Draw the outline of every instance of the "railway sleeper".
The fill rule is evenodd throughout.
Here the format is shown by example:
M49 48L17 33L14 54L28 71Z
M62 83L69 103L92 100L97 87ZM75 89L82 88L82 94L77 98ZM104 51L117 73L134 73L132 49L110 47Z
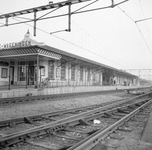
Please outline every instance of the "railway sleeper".
M4 142L1 142L0 145L0 149L3 148L10 147L8 146L13 146L15 144L20 143L25 141L26 137L27 136L21 136L23 137L15 138L12 140L8 140Z
M122 117L127 115L124 113L120 113L118 112L113 114L119 117Z
M136 103L135 106L139 107L143 104L138 103Z
M144 119L149 116L147 115L148 116L144 115L140 115L136 118L143 119Z
M31 119L28 117L24 117L24 122L28 124L32 124L32 119Z
M20 120L16 121L17 120L13 121L7 120L9 121L1 121L0 124L0 128L10 126L15 126L13 125L24 123L24 120Z
M87 121L87 124L79 124L84 126L83 127L83 128L76 129L72 128L68 128L64 129L65 131L74 132L81 133L82 134L86 134L90 135L102 128L104 127L100 124L93 124L89 122L89 124ZM87 127L85 126L89 126L93 128L93 130L89 131L87 131ZM95 130L94 128L95 126Z
M112 149L116 149L121 145L118 143L113 144L109 143L106 143L105 146L107 148L102 150L110 149L108 148Z
M119 113L117 112L113 112L115 113L111 113L111 117L110 118L119 120L120 119L124 116L126 116L126 114Z
M31 122L36 121L41 121L42 119L46 119L42 116L38 116L34 117L28 117Z
M81 125L88 125L90 124L83 119L80 119L79 122Z
M147 108L146 111L145 109L143 114L146 113L148 114L151 113L152 108Z
M112 115L108 113L104 113L103 117L106 118L111 118L112 116Z
M44 148L51 150L58 150L63 148L64 147L59 144L55 143L56 144L52 143L49 143L49 145L46 144L41 142L28 141L27 143L28 143L32 145Z
M143 122L143 120L138 118L131 118L130 120L134 122L140 122L138 123Z
M58 133L54 133L56 134L52 134L57 137L73 140L78 141L79 141L83 139L82 137L73 135L74 136L70 135L62 134Z
M126 138L118 133L114 133L114 132L108 136L112 139L123 140L124 138Z
M86 134L90 133L85 130L81 129L76 129L68 128L64 130L71 132L76 132Z
M129 111L118 108L117 111L120 113L129 114L131 112Z
M37 138L42 138L43 137L51 134L52 135L54 131L56 131L62 128L63 127L57 127L59 128L55 128L44 130L38 131L31 133L29 133L25 135L21 135L20 137L14 138L10 140L7 140L7 142L4 142L0 143L0 147L7 147L12 146L12 145L17 143L29 141L27 140Z
M51 121L58 121L59 119L52 117L48 119Z
M135 109L135 106L127 106L127 108L130 112L131 111Z
M118 130L125 132L131 132L133 129L126 127L118 127L117 131Z

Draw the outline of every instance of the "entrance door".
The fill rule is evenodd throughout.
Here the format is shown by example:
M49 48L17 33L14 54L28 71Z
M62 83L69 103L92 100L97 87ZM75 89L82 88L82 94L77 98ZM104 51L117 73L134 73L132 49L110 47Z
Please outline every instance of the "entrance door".
M28 85L34 85L34 66L28 66Z
M10 79L11 85L14 85L14 66L10 66Z

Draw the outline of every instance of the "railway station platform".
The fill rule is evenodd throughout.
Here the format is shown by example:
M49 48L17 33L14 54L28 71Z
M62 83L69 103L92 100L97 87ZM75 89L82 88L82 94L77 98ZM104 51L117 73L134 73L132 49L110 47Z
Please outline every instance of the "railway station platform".
M6 98L23 97L30 96L47 95L63 94L78 93L92 92L99 91L107 91L124 90L129 89L131 90L136 89L134 90L138 89L142 90L143 89L149 89L150 91L151 87L149 86L122 86L119 85L115 86L85 86L81 86L69 87L71 86L63 87L45 88L36 89L31 87L32 88L25 89L27 88L22 88L7 90L1 90L0 93L0 99L2 98Z

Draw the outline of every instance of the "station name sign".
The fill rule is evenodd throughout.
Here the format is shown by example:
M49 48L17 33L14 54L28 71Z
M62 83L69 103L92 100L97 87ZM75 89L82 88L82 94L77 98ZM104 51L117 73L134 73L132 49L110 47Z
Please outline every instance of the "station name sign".
M0 50L3 49L16 48L20 47L24 47L31 46L31 41L23 41L21 42L16 42L4 44L0 44Z

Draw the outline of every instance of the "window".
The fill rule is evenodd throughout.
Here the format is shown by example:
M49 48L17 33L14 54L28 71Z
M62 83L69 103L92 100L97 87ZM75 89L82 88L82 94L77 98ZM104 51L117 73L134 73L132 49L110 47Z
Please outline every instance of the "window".
M83 81L83 68L84 67L80 66L80 81Z
M88 74L87 78L88 82L89 82L91 78L90 71L91 70L88 70Z
M10 65L13 66L14 66L14 62L12 61L10 61Z
M48 69L48 75L49 79L54 79L54 62L50 61L47 63L49 64Z
M60 76L60 68L56 68L56 77L59 78Z
M93 73L93 81L96 81L96 75L97 74Z
M45 66L40 66L40 76L45 76Z
M62 64L61 65L61 80L64 80L66 77L66 64L64 63Z
M71 64L71 80L75 80L75 65L73 64Z
M28 80L29 79L33 81L34 81L34 72L36 67L33 66L37 63L34 61L20 61L19 63L18 61L17 76L17 81L26 81L26 76L28 76ZM36 74L35 75L36 77Z
M18 66L17 76L18 76L17 80L20 81L25 81L26 73L26 66Z
M17 80L20 81L25 81L26 79L26 62L24 61L20 61L22 62L18 62L17 76Z
M1 78L7 78L8 70L7 68L2 68L1 71Z

